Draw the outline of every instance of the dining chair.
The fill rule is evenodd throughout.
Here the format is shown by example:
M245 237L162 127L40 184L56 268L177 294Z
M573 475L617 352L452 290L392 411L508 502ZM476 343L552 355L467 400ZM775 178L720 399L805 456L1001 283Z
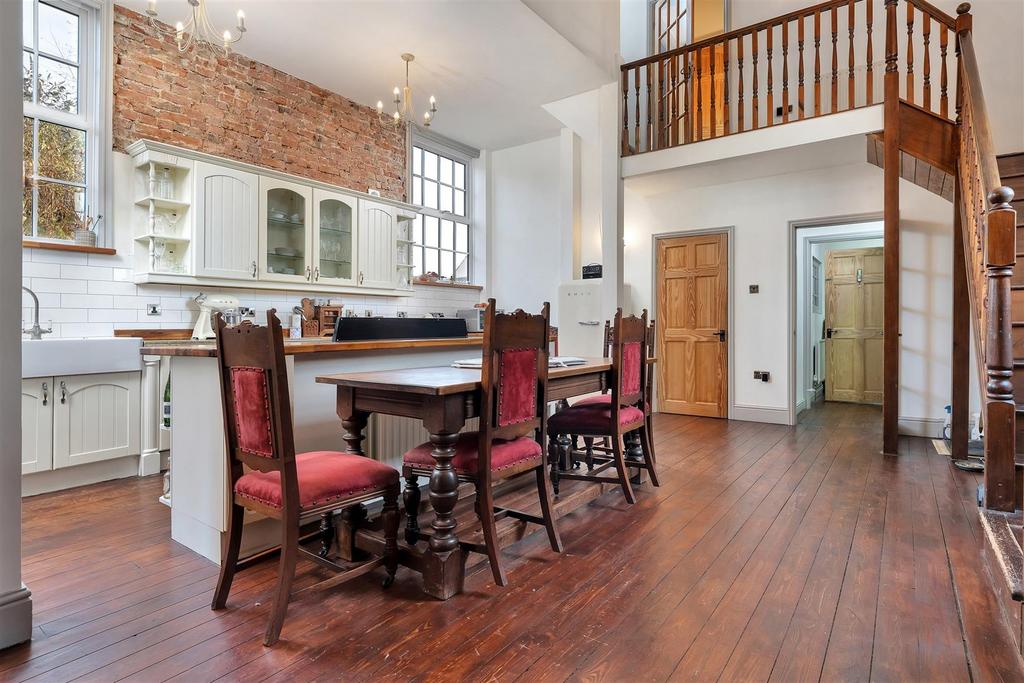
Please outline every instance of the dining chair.
M647 379L645 390L645 401L644 406L645 420L650 438L649 444L651 461L656 463L656 456L654 446L652 416L654 376L654 363L646 362ZM647 347L648 361L656 357L656 320L650 319L647 329ZM586 397L577 401L572 405L609 404L611 397L606 388L598 395ZM589 469L593 469L593 461L595 448L593 437L584 437L584 460ZM612 330L611 321L606 320L604 335L604 357L610 357L612 345ZM611 444L607 436L603 441L603 445L595 447L606 452L610 452ZM572 456L575 467L577 450L576 445L576 435L574 435ZM630 433L626 438L639 437L634 433ZM629 455L627 449L627 461Z
M386 570L385 588L393 582L398 565L399 475L396 469L363 456L333 451L295 453L290 399L281 324L273 308L267 312L267 326L259 326L247 321L229 328L220 314L216 315L215 328L228 471L227 486L231 507L223 542L220 574L211 609L224 609L237 569L246 509L281 521L280 559L277 585L264 640L268 647L278 640L287 610L297 559L299 555L341 573L333 582L340 583L359 576L383 564ZM353 567L343 567L328 559L329 540L318 554L300 546L300 520L320 514L329 525L334 511L383 497L384 554Z
M590 402L581 402L557 412L548 419L548 433L556 456L552 458L551 477L554 492L558 493L560 479L619 484L628 503L635 503L635 497L628 475L627 466L648 470L654 486L659 484L652 452L647 410L649 374L646 368L649 350L646 309L641 316L623 317L621 307L616 313L612 334L612 350L611 390L607 399L596 397ZM563 435L578 435L588 438L611 438L611 453L596 453L592 456L597 465L586 474L559 471L558 462L570 460L567 450L571 448L571 440L557 438ZM638 433L643 459L626 461L624 455L624 436L633 430ZM616 469L617 477L600 476L602 472L612 467Z
M482 527L484 544L462 543L464 549L487 554L496 585L507 586L507 578L500 562L496 522L504 516L544 526L552 549L561 553L562 545L554 520L552 498L544 454L545 428L544 416L547 403L549 316L549 304L545 303L539 316L519 310L509 314L497 314L494 299L489 299L484 318L481 402L478 431L463 432L455 443L452 464L460 482L471 482L476 488L476 511ZM417 519L420 503L419 477L430 477L433 471L432 443L424 443L404 454L405 499L407 522L405 539L411 544L427 536L419 528ZM541 517L494 505L493 484L530 472L535 474Z

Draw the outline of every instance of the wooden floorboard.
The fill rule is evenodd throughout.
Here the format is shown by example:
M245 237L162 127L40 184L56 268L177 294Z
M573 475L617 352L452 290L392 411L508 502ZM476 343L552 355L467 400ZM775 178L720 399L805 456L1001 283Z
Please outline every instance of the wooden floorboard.
M511 585L497 588L485 561L470 566L464 593L444 603L423 597L416 574L401 568L395 585L384 591L377 571L340 587L319 587L331 575L313 564L301 563L281 641L272 649L261 645L277 565L271 559L239 574L225 611L209 610L217 567L169 539L169 511L157 502L162 478L125 479L24 500L24 572L35 603L35 640L0 653L0 681L316 681L320 680L567 681L1023 680L1024 670L1011 638L995 621L1003 597L990 592L981 562L982 535L974 499L978 476L954 469L925 439L903 438L900 457L880 455L880 411L875 407L824 403L803 414L797 427L662 415L654 421L661 487L637 486L638 503L630 507L615 490L558 520L566 552L553 554L541 532L531 534L502 551ZM510 494L529 511L537 504L525 492ZM587 484L567 481L566 492Z

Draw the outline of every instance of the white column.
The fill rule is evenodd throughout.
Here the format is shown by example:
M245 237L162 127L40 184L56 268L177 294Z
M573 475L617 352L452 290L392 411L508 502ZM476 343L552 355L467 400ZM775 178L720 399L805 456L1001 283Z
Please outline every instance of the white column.
M614 82L603 86L599 89L599 141L601 200L602 292L608 318L612 317L617 306L623 306L626 313L630 313L629 302L622 301L623 283L622 261L623 257L623 186L621 174L619 135L619 127L621 120L621 101L618 83Z
M571 129L567 127L560 131L560 173L559 202L560 206L559 225L562 254L562 264L561 281L566 282L581 278L581 138Z
M160 427L162 419L162 395L160 357L154 356L143 356L141 421L142 448L139 464L139 477L160 473Z
M5 226L0 232L0 318L8 323L0 326L0 433L3 437L0 441L0 649L25 641L31 637L32 623L31 595L21 580L21 419L20 396L21 356L20 326L11 323L21 319L21 237L19 232L9 228L20 223L22 175L22 107L20 98L12 95L20 86L22 2L0 2L0 92L5 93L0 99L0 225Z

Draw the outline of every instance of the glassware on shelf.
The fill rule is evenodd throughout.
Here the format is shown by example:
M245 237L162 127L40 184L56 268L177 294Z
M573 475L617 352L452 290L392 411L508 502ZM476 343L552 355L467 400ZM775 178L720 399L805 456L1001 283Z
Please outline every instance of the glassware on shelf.
M170 199L174 199L174 183L172 170L168 167L160 167L155 170L154 178L154 195L159 198Z
M159 212L154 217L153 229L155 235L174 236L176 231L176 227L180 219L180 215L175 211L169 212Z

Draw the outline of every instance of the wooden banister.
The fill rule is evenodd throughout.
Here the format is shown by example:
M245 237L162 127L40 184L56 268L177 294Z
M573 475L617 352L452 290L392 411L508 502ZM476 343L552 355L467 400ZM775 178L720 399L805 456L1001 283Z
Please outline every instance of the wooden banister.
M985 458L984 506L991 510L1013 512L1017 504L1015 489L1016 415L1013 382L1013 347L1011 305L1011 284L1016 256L1016 213L1011 205L1013 191L1001 183L973 39L973 25L969 3L958 6L955 26L959 64L957 106L960 131L957 176L961 205L957 207L962 231L977 355L983 365L979 370L984 388L983 402Z

